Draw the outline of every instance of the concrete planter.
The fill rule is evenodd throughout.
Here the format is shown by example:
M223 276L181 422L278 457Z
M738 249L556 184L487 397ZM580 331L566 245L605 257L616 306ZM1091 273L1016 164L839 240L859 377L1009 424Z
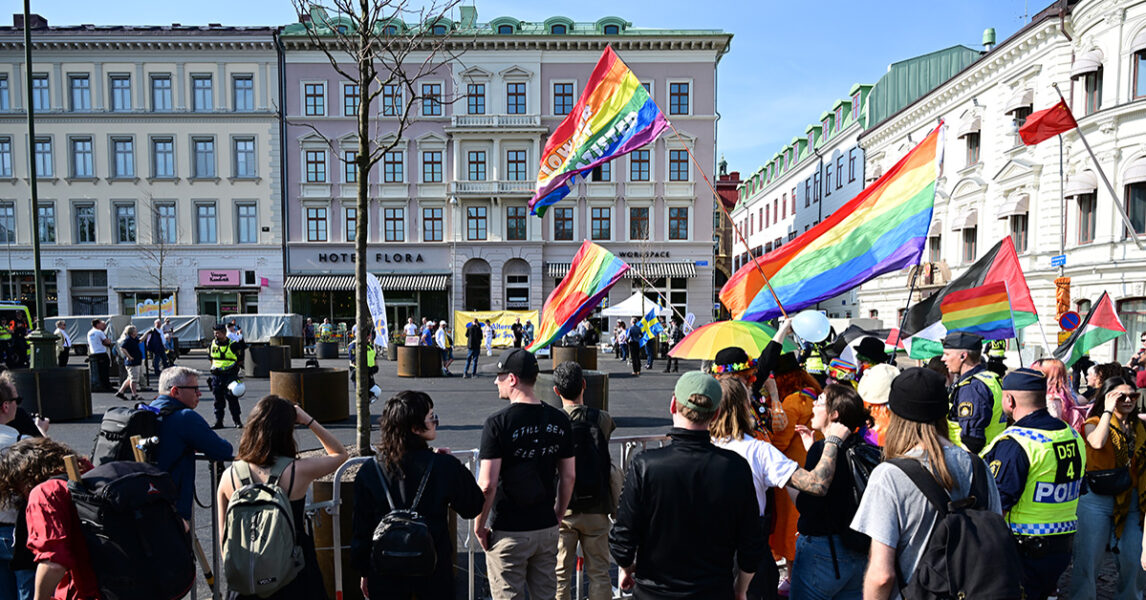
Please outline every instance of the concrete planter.
M297 403L308 413L318 421L324 424L346 420L349 416L348 383L347 369L329 368L292 368L270 372L270 393Z
M552 365L554 370L559 363L570 361L578 363L585 370L596 370L598 366L597 360L598 356L598 349L594 346L552 346Z
M269 378L272 371L286 370L291 368L291 348L284 346L272 346L264 344L252 344L246 350L244 376L248 378Z
M315 351L315 357L319 359L337 359L339 356L339 343L336 341L321 341L316 342Z
M54 422L84 419L92 415L90 373L87 367L77 366L73 367L59 367L33 370L29 369L20 369L10 370L17 392L23 400L23 408L30 413L38 413Z
M431 346L398 346L397 351L397 376L402 377L441 377L441 350Z

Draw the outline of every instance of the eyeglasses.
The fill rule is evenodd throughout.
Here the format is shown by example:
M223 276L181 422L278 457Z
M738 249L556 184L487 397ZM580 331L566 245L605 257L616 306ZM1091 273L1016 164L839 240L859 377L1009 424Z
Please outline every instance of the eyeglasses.
M22 397L18 396L17 396L5 401L10 401L15 403L18 406L22 405Z
M439 426L440 421L439 416L436 414L431 417L425 420L425 423L431 424L435 427Z
M174 389L180 389L189 390L193 391L196 395L202 395L202 390L197 386L173 386Z

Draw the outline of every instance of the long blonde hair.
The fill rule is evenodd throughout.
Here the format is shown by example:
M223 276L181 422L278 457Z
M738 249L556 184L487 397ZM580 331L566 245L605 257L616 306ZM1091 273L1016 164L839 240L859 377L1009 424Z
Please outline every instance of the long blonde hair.
M946 464L942 441L949 440L948 425L944 417L931 422L916 422L905 419L891 411L884 442L885 460L903 457L918 446L922 447L931 471L941 485L948 491L954 489L955 483Z
M749 401L748 391L742 380L734 376L722 377L718 380L722 391L720 410L717 416L709 425L709 431L712 439L729 439L738 440L744 437L753 435L753 427L752 412Z

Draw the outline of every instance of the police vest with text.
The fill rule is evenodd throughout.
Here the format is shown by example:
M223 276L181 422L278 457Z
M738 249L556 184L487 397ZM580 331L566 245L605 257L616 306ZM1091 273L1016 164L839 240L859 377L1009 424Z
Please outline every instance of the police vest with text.
M1077 507L1085 465L1085 452L1080 433L1069 427L1055 431L1014 427L1009 427L998 439L1009 437L1023 449L1029 461L1029 472L1020 498L1010 510L1007 519L1014 535L1043 536L1075 533L1077 526ZM993 447L993 443L984 450L984 455Z
M997 358L1001 359L1006 357L1006 340L994 340L987 343L988 345L987 355L991 358Z
M821 347L814 344L805 362L805 370L811 374L822 374L826 372L826 367Z
M985 438L988 445L1006 429L1006 417L1002 409L1002 389L998 376L994 373L987 371L982 371L958 383L952 395L958 405L958 390L976 380L983 382L988 388L992 395L992 411L991 418L985 430ZM956 420L948 420L950 440L958 445L962 445L961 437L962 431L961 424ZM956 417L965 416L958 413L960 407L956 406Z
M220 344L217 340L212 342L209 355L211 360L211 369L225 370L230 368L236 363L238 359L229 340L224 344Z

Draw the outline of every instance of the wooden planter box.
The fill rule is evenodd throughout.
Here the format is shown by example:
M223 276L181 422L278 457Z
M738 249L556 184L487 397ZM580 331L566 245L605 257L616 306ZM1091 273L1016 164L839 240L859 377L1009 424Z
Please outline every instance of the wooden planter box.
M322 424L343 421L349 417L348 369L332 368L292 368L270 373L270 393L299 404L309 414Z
M85 366L70 366L39 369L19 369L9 370L18 394L23 400L23 408L30 413L38 413L54 422L85 419L92 415L92 401L89 369Z

